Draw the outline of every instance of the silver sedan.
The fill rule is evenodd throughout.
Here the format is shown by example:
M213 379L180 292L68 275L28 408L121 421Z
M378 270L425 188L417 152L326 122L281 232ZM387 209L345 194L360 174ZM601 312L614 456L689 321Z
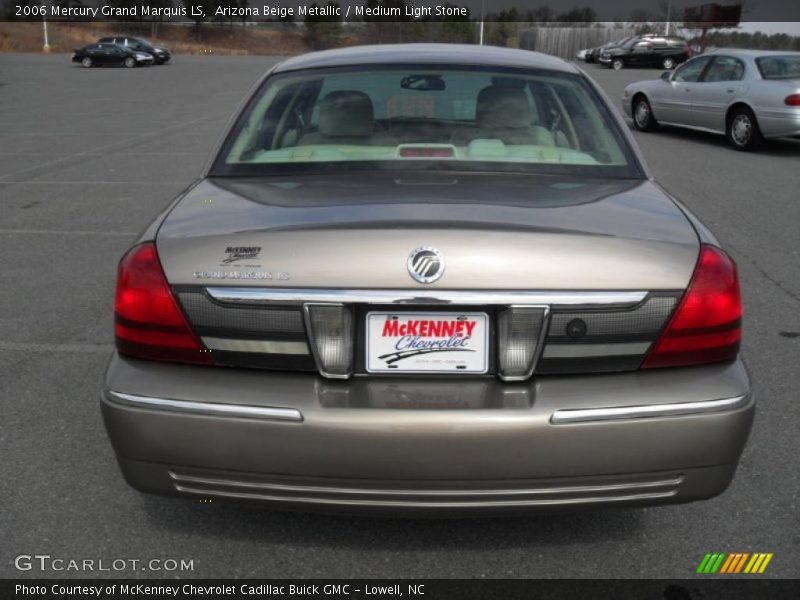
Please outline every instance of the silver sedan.
M663 73L660 79L635 82L625 88L622 104L626 114L633 119L634 126L640 131L654 131L660 124L673 125L725 135L736 150L754 150L765 138L800 137L800 53L741 50L720 50L696 57L675 71Z

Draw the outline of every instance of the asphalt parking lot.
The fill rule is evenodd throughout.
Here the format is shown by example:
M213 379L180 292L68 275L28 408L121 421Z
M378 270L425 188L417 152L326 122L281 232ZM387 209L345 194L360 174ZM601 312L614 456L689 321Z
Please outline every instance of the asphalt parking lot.
M165 574L198 577L690 577L706 552L774 552L767 576L800 577L800 469L800 205L800 142L771 142L757 155L734 152L721 137L675 130L635 135L659 181L707 223L739 263L746 309L744 352L752 374L759 406L752 435L732 487L719 498L691 505L498 520L405 521L334 517L268 511L252 507L145 496L129 488L121 478L100 418L98 396L102 373L112 346L112 299L117 260L138 233L200 171L217 136L251 84L276 60L264 57L177 57L173 65L140 69L82 69L70 64L68 55L0 55L0 480L1 576L86 576L92 573L16 571L13 558L20 554L46 554L67 559L165 558L194 559L194 571ZM659 76L656 70L609 70L588 64L586 68L617 104L624 85L637 79ZM95 575L164 576L163 572L122 571Z

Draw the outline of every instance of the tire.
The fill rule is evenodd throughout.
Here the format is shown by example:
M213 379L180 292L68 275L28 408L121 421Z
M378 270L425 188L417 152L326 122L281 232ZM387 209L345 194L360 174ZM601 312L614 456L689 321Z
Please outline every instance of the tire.
M623 60L620 58L615 58L617 59L613 59L611 63L611 67L615 70L619 70L623 69L625 65Z
M136 60L132 57L128 56L130 57L126 57L123 63L126 68L132 68L136 67Z
M640 94L634 97L632 104L632 113L634 126L636 130L647 132L655 131L658 127L658 123L652 114L652 110L648 100L645 96Z
M728 118L726 128L726 137L733 148L740 151L752 151L758 148L764 140L759 127L757 120L753 112L748 107L737 107L731 113Z
M92 59L89 57L84 57L81 61L81 63L82 67L86 68L90 68L94 66Z
M663 69L667 70L671 70L676 66L676 62L674 58L670 57L664 57L662 63L662 65Z

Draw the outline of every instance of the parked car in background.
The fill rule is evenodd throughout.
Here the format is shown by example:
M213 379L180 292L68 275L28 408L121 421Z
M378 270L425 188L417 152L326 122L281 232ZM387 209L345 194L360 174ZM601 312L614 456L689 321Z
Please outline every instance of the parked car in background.
M152 55L156 64L160 65L169 62L171 58L171 53L165 47L157 46L142 38L126 36L116 36L114 37L105 37L98 40L98 43L114 43L137 51L146 52Z
M653 131L661 124L674 125L726 135L731 145L738 150L756 149L764 138L800 137L800 52L740 50L719 50L692 59L673 72L665 72L660 79L635 82L626 87L622 101L624 112L633 119L634 126L641 131Z
M295 56L272 68L258 84L225 135L203 177L183 191L127 252L119 264L115 304L116 350L107 367L101 401L105 425L127 482L142 491L196 498L252 501L287 508L449 516L687 502L718 495L730 484L756 412L748 375L739 353L742 311L736 265L705 226L655 182L624 121L593 80L567 61L528 51L474 45L411 44L356 47Z
M677 37L655 36L638 36L628 40L622 44L605 48L600 52L599 61L603 64L616 70L628 67L642 67L661 68L669 70L686 61L692 56L692 52L686 40Z
M87 68L105 66L124 66L130 68L153 64L154 59L151 54L124 47L113 43L96 43L74 50L71 60Z
M630 37L620 40L606 43L606 44L587 50L584 58L585 62L590 63L597 63L601 52L605 49L615 46L622 45L632 38Z

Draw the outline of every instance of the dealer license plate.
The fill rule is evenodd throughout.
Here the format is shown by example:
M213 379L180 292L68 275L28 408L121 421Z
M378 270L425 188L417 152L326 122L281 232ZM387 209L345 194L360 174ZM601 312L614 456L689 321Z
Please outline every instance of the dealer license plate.
M367 314L366 368L369 373L464 373L479 374L487 372L489 347L488 318L487 313L401 312L397 313L383 312L371 312Z

